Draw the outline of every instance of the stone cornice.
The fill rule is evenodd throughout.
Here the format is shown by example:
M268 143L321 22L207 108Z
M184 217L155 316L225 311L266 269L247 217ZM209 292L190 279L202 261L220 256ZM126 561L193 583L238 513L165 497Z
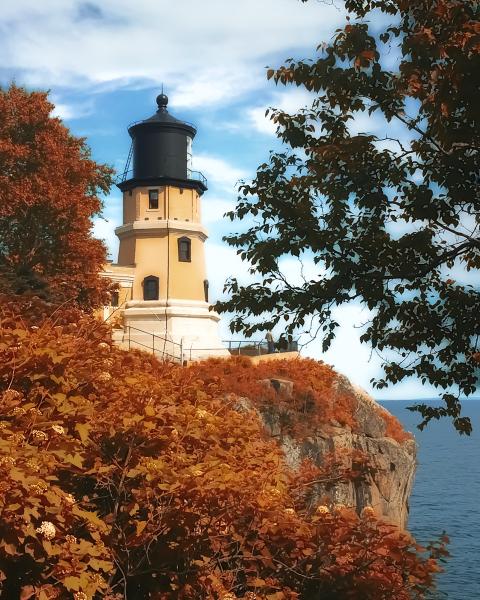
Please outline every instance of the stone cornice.
M199 223L194 223L189 221L171 220L159 220L153 221L140 220L122 225L115 229L115 233L119 238L123 238L135 236L144 237L155 237L160 234L164 234L169 231L174 232L191 234L195 234L203 241L207 240L208 234L206 228Z
M128 267L120 265L114 263L110 263L105 265L103 270L98 274L101 276L109 279L115 282L123 284L122 288L123 287L132 287L134 279L135 268L134 266Z

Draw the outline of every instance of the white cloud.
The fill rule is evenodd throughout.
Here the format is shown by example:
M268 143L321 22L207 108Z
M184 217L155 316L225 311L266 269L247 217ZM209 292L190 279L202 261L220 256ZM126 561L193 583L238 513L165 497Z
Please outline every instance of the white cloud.
M292 285L302 285L307 281L316 280L325 273L324 269L319 265L314 263L313 258L302 256L300 259L296 257L288 256L282 258L279 262L279 267L286 279Z
M355 117L348 122L348 129L352 135L357 135L361 133L372 134L378 135L383 131L387 130L389 126L387 122L382 115L378 111L369 116L368 111L359 111L355 113Z
M329 350L323 354L319 337L303 348L302 354L325 362L334 366L337 371L344 374L367 391L372 394L371 378L379 376L381 372L380 367L381 362L378 356L372 353L368 346L360 343L359 338L359 327L369 319L369 311L356 304L352 304L334 308L332 317L340 324L336 331L336 336ZM316 319L310 333L314 334L319 325ZM300 339L304 344L309 338L308 332Z
M99 218L94 220L93 232L93 236L101 240L106 244L108 252L108 257L115 262L117 261L119 241L113 230L122 223L120 222L115 222L111 219L101 219Z
M113 192L110 196L105 199L105 207L101 218L96 217L93 221L93 227L92 232L95 237L104 241L108 250L109 258L115 261L117 261L119 241L113 230L122 224L122 197Z
M264 80L262 71L260 70L250 76L245 69L237 69L237 71L229 73L220 67L208 69L206 69L195 76L187 73L182 83L176 87L171 95L171 103L177 107L198 107L227 102L230 98L238 96L240 91L243 95L257 85L261 85Z
M202 199L201 219L203 224L215 223L224 220L223 214L234 209L236 203L234 199L231 200L214 197L209 195Z
M15 74L16 79L31 85L73 87L114 86L151 86L164 81L178 106L221 103L243 95L264 81L263 66L272 59L280 61L296 49L310 54L318 43L331 35L336 26L343 22L343 13L335 7L311 2L301 6L296 0L244 0L240 2L180 0L174 3L164 0L135 0L104 0L100 3L77 0L49 0L43 3L32 0L19 0L2 8L0 51L9 70Z
M357 302L337 307L333 311L333 317L339 323L334 340L330 348L326 353L322 352L320 338L316 339L302 349L302 355L321 360L333 366L336 371L345 375L354 383L358 385L374 397L384 399L402 399L434 397L438 396L438 390L428 385L421 385L417 379L412 378L380 390L374 388L369 380L383 377L382 364L382 358L367 345L361 343L359 338L371 314L369 310L361 307ZM308 335L304 335L300 341L308 341ZM311 328L313 334L318 326L318 319L315 327Z
M49 100L55 105L51 114L55 117L58 117L63 120L72 120L91 115L94 109L92 102L69 104L57 100L58 96L52 95Z
M207 178L209 185L216 186L224 190L229 193L234 193L236 188L236 183L240 180L246 177L247 173L240 169L232 165L223 159L212 155L204 154L196 154L193 158L193 168L203 173Z
M270 115L266 116L265 113L270 106L284 111L291 114L295 113L300 109L311 105L314 95L306 90L299 88L287 88L286 90L272 94L270 102L261 106L254 107L247 110L247 118L257 132L269 135L275 135L277 127L270 119Z

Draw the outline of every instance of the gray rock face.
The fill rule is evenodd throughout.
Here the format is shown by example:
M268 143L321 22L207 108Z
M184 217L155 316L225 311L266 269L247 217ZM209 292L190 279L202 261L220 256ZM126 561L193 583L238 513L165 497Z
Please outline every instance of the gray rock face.
M357 424L355 431L334 421L313 429L306 438L298 439L284 433L282 426L282 415L273 408L260 410L260 416L268 433L277 439L289 464L293 469L298 468L303 459L308 458L321 467L327 454L334 452L348 455L358 450L368 455L370 468L363 478L353 481L339 481L333 484L315 484L312 495L312 502L318 504L326 495L331 503L353 507L360 513L364 507L371 506L379 517L402 528L406 527L408 518L409 498L413 484L416 466L416 444L412 438L399 442L386 435L386 423L381 411L387 412L372 398L362 390L352 385L346 377L338 375L335 381L334 395L347 395L352 398L355 409L354 417ZM261 382L270 385L279 393L281 389L285 395L295 394L294 383L287 380L270 379ZM244 397L240 409L246 410Z

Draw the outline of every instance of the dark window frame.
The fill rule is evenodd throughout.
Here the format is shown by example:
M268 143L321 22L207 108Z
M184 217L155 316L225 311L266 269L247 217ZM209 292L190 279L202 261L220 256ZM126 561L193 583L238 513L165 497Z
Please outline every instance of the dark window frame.
M151 275L144 278L143 283L143 298L145 301L152 300L159 300L159 278L155 276ZM150 286L153 283L153 288L151 291Z
M181 262L191 262L191 239L185 236L178 238L178 260Z
M204 292L205 302L209 303L209 282L206 278L203 283L204 287Z
M148 194L149 192L149 210L158 210L159 208L159 190L157 189L149 189Z

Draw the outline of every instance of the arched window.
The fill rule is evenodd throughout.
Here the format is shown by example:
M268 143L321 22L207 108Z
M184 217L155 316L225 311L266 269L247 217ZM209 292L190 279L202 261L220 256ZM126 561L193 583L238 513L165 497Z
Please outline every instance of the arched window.
M209 282L208 280L204 280L203 285L204 283L204 292L205 302L208 302L209 300Z
M144 300L159 300L159 278L155 276L149 276L144 278L143 283L143 296Z
M182 237L178 239L178 260L182 262L191 262L191 240L187 237Z

